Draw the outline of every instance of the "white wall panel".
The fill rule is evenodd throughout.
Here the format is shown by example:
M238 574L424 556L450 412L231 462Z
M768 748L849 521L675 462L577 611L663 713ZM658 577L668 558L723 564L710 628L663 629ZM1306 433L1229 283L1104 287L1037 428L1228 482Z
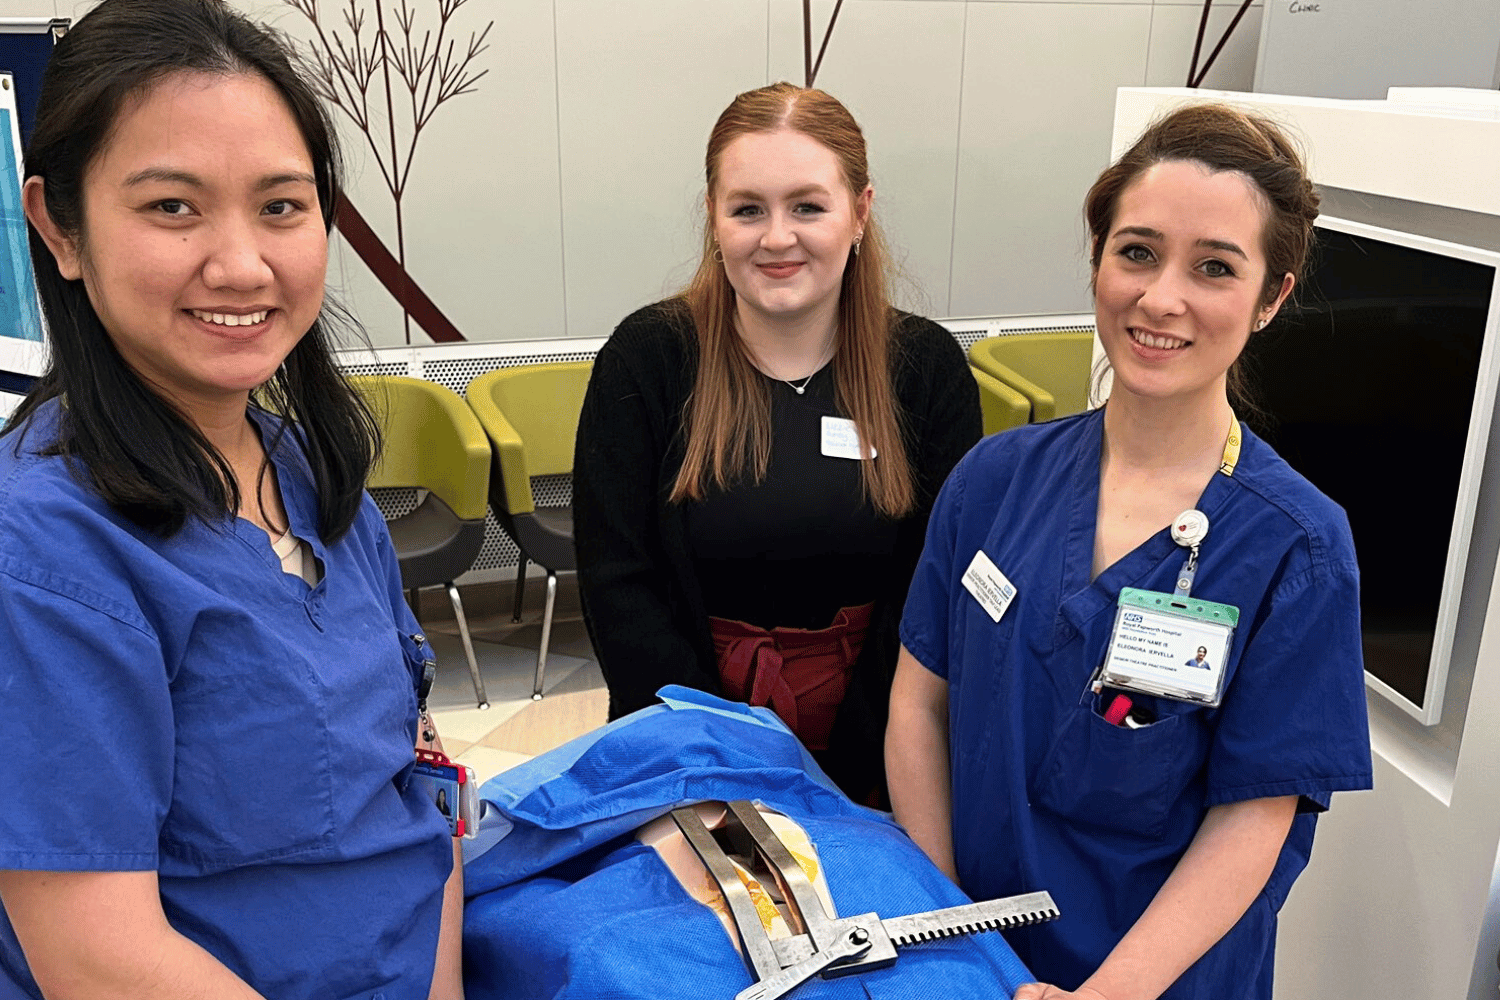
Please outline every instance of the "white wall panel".
M948 305L965 4L940 0L845 0L816 83L846 104L865 133L875 188L877 216L906 279L892 291L901 306L930 315L949 315ZM769 77L774 80L804 81L801 0L771 0ZM832 0L818 0L813 5L814 57L834 5ZM882 57L893 39L902 39L899 57Z
M403 201L406 269L449 320L471 341L564 336L563 291L552 0L478 0L459 9L447 27L460 49L493 18L496 22L472 68L487 71L470 93L451 98L437 109L419 138ZM405 340L401 310L343 239L336 239L330 269L330 290L361 320L375 345L396 344ZM397 251L395 207L368 139L342 111L334 110L348 160L348 197L394 255ZM306 18L277 0L241 0L239 7L310 45L314 33ZM417 30L437 27L432 5L417 6ZM376 134L385 151L383 89L376 96ZM338 5L320 0L326 23L342 27ZM412 342L428 343L426 335L413 323ZM373 14L367 15L366 36L373 27ZM396 80L398 110L404 94ZM404 161L405 138L396 147Z
M766 6L749 0L659 0L650 4L587 0L557 0L558 75L568 336L606 336L626 313L683 285L698 257L703 195L702 164L707 137L715 119L736 93L764 84L766 69Z
M566 336L552 0L506 0L495 4L472 3L460 10L474 20L489 7L497 21L489 36L490 50L481 57L490 73L477 83L477 93L453 99L434 119L432 135L424 135L408 212L408 256L413 275L469 340L511 340Z
M1107 162L1116 88L1144 79L1152 8L1135 5L1016 3L972 3L968 8L950 313L956 316L1088 311L1088 274L1080 206L1087 188Z
M1201 18L1201 2L1190 5L1158 3L1153 13L1146 80L1146 86L1184 86L1192 60L1193 48ZM1204 80L1203 88L1238 91L1251 91L1264 7L1258 3L1246 11ZM1199 71L1240 8L1238 3L1219 2L1212 8L1199 59Z

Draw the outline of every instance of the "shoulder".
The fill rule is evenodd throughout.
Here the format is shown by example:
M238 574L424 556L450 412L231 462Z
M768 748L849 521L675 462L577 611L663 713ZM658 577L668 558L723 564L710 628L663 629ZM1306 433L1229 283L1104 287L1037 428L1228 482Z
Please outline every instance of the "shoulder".
M933 320L892 309L891 332L891 367L894 391L908 415L917 418L932 417L943 423L957 423L951 429L963 439L965 449L978 439L981 429L978 394L964 351L950 332ZM967 410L972 410L972 420L957 418Z
M683 395L690 389L692 375L696 371L697 337L687 305L681 298L672 298L638 309L621 321L595 357L590 393L602 397L640 393L650 397Z
M900 368L926 374L967 369L967 360L963 350L951 332L932 319L892 309L891 332L893 351Z
M123 517L89 487L85 473L72 458L39 453L54 435L44 420L0 439L0 575L77 605L84 605L143 631L147 628L128 572L149 556L159 540Z
M617 326L600 352L601 356L623 356L641 360L657 359L666 360L680 360L691 352L696 354L696 334L686 302L680 298L671 298L643 307L625 317Z
M1080 456L1093 449L1097 456L1100 411L1089 412L1040 424L1025 425L982 438L957 464L943 489L955 517L960 507L967 523L987 523L995 517L1017 518L1052 507L1073 487Z
M985 437L972 449L962 463L971 470L968 475L989 478L997 475L1012 476L1022 472L1035 477L1047 470L1070 469L1081 450L1091 448L1097 451L1101 434L1102 408L1040 423L1026 424Z
M1246 498L1260 507L1263 518L1274 523L1276 531L1284 537L1293 554L1305 559L1303 567L1289 566L1288 583L1301 575L1305 582L1337 576L1358 577L1352 533L1345 510L1290 466L1267 443L1245 427L1240 461L1231 480Z

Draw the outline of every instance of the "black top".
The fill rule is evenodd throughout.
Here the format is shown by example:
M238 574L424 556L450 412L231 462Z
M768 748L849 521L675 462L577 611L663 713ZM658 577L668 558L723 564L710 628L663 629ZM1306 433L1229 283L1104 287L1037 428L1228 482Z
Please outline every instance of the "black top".
M574 469L574 527L585 621L610 692L611 719L649 705L660 687L671 682L722 694L708 624L705 589L689 543L687 505L667 502L684 454L683 408L696 378L698 339L684 302L676 298L641 309L624 320L598 354L580 417ZM825 753L818 757L832 778L858 801L883 786L882 746L891 681L899 645L897 629L911 573L920 554L930 507L947 473L980 436L981 420L977 390L961 348L945 329L923 318L893 312L892 374L902 418L903 440L914 467L919 508L894 525L896 539L867 637ZM845 561L827 575L828 589L844 592L844 584L862 574Z
M811 376L800 395L786 382L766 376L771 400L772 445L765 479L755 484L748 475L728 491L711 490L703 502L685 504L688 540L708 614L768 628L781 627L820 629L829 626L840 608L873 602L884 591L897 541L897 522L879 515L864 493L859 461L823 455L823 417L838 418L833 363Z

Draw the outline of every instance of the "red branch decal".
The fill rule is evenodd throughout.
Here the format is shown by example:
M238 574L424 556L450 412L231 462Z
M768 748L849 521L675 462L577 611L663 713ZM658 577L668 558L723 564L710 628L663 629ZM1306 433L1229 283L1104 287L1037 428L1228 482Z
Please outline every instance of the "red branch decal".
M367 222L346 197L340 194L334 222L350 246L403 308L408 315L417 322L434 342L465 342L466 338L461 333L422 290L385 246Z

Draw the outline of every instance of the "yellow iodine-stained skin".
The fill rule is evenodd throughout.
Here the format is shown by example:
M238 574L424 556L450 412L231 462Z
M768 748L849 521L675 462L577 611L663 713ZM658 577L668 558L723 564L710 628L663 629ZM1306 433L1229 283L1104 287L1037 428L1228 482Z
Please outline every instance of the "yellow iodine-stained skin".
M637 835L638 839L654 849L691 897L711 909L719 919L731 943L739 950L739 940L728 905L714 880L669 816L664 816L641 828ZM799 825L782 814L761 809L762 816L787 848L815 889L828 915L834 917L834 909L815 847ZM749 894L768 936L777 939L791 936L793 932L777 900L782 895L778 887L762 883L737 861L730 859ZM722 807L703 802L697 808L706 825L712 829L722 824L725 811Z

